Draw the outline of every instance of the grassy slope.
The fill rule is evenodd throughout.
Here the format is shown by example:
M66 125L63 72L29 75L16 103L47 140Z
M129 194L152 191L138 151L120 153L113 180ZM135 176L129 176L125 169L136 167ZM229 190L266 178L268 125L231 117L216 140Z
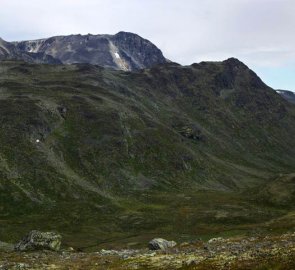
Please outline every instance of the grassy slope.
M234 233L257 231L257 226L263 229L268 228L266 222L288 214L292 210L260 200L259 196L246 192L249 188L260 191L260 186L283 173L292 173L295 162L295 149L291 134L295 134L294 107L261 82L257 76L235 58L221 63L202 63L187 67L170 64L135 73L127 73L86 65L61 66L31 65L18 62L0 62L0 143L0 239L5 240L15 240L30 228L55 229L64 233L67 243L76 246L91 246L101 242L113 245L130 243L134 245L153 236L164 236L183 239L214 234L220 231ZM287 228L293 228L292 222Z

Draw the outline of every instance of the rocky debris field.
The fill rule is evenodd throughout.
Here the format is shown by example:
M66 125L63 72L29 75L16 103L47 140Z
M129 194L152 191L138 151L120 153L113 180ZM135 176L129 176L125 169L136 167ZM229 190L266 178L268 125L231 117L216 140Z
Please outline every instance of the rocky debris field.
M295 233L289 233L279 236L275 236L232 238L213 238L206 242L202 241L187 242L171 247L163 248L155 250L145 249L132 250L128 249L124 250L104 250L89 253L77 252L70 248L62 249L58 252L48 250L24 252L14 251L8 250L0 252L0 270L17 269L106 269L170 269L204 269L208 270L213 269L249 269L265 270L269 269L284 270L291 270L295 269Z

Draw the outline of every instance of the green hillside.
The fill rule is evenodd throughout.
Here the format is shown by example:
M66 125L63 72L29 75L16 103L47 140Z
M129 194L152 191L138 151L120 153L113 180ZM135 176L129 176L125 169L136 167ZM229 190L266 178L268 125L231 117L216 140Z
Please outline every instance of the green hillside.
M64 235L66 244L84 248L98 245L139 245L154 236L164 236L176 239L195 238L218 234L244 234L272 229L271 224L293 212L292 202L288 206L272 203L264 199L266 193L276 202L276 184L269 184L280 175L294 173L295 159L295 107L262 82L257 75L241 62L234 58L221 62L204 62L187 67L171 63L132 73L112 70L86 64L68 65L37 65L20 62L0 61L0 240L16 240L31 228L57 230ZM286 219L285 230L295 227L291 217Z

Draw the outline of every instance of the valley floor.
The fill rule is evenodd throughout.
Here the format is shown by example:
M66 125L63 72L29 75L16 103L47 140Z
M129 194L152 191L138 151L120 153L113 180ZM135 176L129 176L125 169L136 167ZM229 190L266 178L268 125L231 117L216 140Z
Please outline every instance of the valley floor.
M115 270L144 269L184 269L214 270L220 269L235 270L239 269L274 270L295 270L295 233L282 234L284 235L274 236L256 237L214 238L205 242L201 240L197 241L181 243L175 248L165 251L150 251L146 249L132 250L102 250L98 252L85 253L81 252L62 251L57 253L46 251L39 252L21 253L12 252L0 253L0 270L21 269L60 269L64 270L69 269L111 269Z

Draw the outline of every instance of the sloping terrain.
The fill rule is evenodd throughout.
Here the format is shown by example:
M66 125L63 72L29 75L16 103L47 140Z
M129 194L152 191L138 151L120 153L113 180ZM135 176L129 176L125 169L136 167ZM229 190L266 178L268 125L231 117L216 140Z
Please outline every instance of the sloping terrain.
M295 93L291 91L285 90L277 90L275 91L288 101L294 104L295 104Z
M51 56L47 55L46 54L42 52L34 53L21 51L12 43L7 42L0 38L0 60L10 60L14 59L15 60L22 60L26 62L30 63L57 64L61 64L61 61L55 59Z
M295 107L266 85L246 66L236 59L229 59L223 62L204 62L185 67L170 63L132 73L113 70L87 64L65 65L38 65L21 62L7 61L0 62L0 176L0 236L3 241L17 239L30 229L53 229L62 232L70 245L87 247L99 244L138 243L139 237L172 236L184 239L193 235L210 235L221 231L231 233L262 229L268 230L267 222L288 215L292 208L287 209L260 201L257 191L281 174L288 174L294 172L295 158L295 142L291 135L295 133ZM294 224L290 222L286 229L293 228ZM247 192L254 189L255 193Z
M295 233L276 236L255 237L215 238L206 241L198 240L194 241L179 243L177 247L158 251L145 249L103 250L99 252L75 252L67 250L58 253L47 251L22 253L20 252L0 252L0 266L4 269L12 269L49 270L53 269L62 270L90 270L94 269L99 270L125 270L133 269L144 270L148 269L155 270L239 270L294 270L295 264Z
M295 201L295 174L293 173L294 174L289 174L283 175L283 174L273 180L268 182L260 191L259 195L260 198L265 200L271 204L276 205L283 206L286 208L290 207L290 206L294 205Z
M114 35L81 35L59 36L43 39L30 41L14 42L15 45L19 51L33 53L43 53L57 59L65 64L82 63L88 63L105 67L110 67L116 69L128 71L146 68L149 68L155 65L165 63L167 62L162 53L156 46L149 41L135 34L126 32L120 32Z

